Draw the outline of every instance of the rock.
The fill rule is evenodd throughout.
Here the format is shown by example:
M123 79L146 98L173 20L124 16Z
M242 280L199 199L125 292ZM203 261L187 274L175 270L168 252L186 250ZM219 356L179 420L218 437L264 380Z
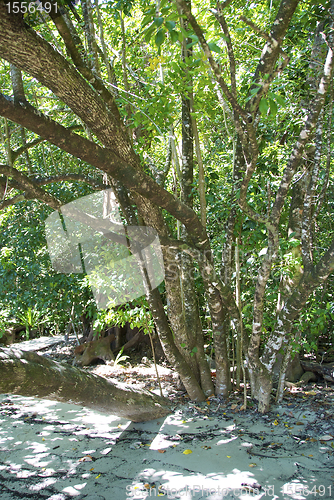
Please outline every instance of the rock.
M307 384L310 382L315 382L317 381L317 377L316 374L310 371L308 371L304 373L300 379L300 382L303 384Z

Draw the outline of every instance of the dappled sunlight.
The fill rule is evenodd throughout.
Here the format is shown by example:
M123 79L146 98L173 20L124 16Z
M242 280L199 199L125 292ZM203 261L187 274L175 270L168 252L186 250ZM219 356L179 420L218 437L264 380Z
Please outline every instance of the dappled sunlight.
M282 440L285 428L260 417L244 414L241 420L236 414L226 415L220 418L203 416L191 417L189 411L179 410L167 417L145 422L136 423L114 416L110 416L72 405L44 400L5 395L0 397L1 422L0 435L0 464L1 499L8 500L17 494L21 496L27 492L40 495L51 500L86 499L124 500L130 498L142 499L159 496L170 499L207 500L237 499L304 500L311 497L309 491L317 492L317 497L330 498L331 492L324 465L319 465L319 457L325 458L326 444L320 442L300 440L296 442L290 438L293 449L286 447L284 453L279 455L282 448L278 442ZM314 464L313 454L300 453L299 448L308 444L319 449L317 470L313 472Z
M19 491L25 488L32 492L48 491L51 487L57 483L56 489L65 493L66 497L79 495L86 485L88 480L95 476L92 456L98 453L101 458L111 451L114 444L131 422L115 416L102 415L98 413L68 404L62 404L47 400L40 400L18 396L1 396L0 401L5 404L5 417L0 419L1 424L0 435L0 447L1 456L0 475L6 474L9 479L20 485ZM19 482L23 479L33 479L32 484L24 485ZM68 483L72 483L72 479L76 478L73 485ZM108 463L107 470L111 469Z

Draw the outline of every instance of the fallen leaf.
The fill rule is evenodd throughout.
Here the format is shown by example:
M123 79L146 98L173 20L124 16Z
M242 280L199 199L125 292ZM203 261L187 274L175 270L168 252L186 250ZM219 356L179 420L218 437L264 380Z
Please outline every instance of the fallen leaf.
M183 454L188 455L186 454L191 454L192 452L192 450L188 449L187 449L183 451Z
M100 454L105 455L106 455L113 449L110 447L108 448L107 448L103 450L100 451Z
M158 452L161 453L165 453L166 451L167 450L158 449Z
M231 458L231 456L227 456L227 458Z
M98 479L101 475L102 474L98 474L95 478L96 479Z
M279 423L276 419L273 424L275 425L275 426L279 424Z
M236 409L238 405L234 403L234 404L231 405L231 410L232 410Z
M197 406L194 406L194 408L195 408L202 413L206 412L204 411L206 410L203 410Z
M250 462L249 467L255 467L258 465L255 463L251 463Z
M324 435L320 437L319 436L319 440L324 441L330 441L334 439L334 437L330 435Z
M93 461L93 457L89 455L85 456L79 459L79 462L84 462Z
M296 425L300 425L298 426L305 425L301 422L296 422Z

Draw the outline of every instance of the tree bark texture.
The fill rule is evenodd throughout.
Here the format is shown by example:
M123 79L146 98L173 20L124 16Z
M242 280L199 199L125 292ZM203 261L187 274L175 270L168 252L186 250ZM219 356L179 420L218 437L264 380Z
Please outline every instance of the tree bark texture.
M58 363L32 352L24 352L14 348L0 348L0 393L9 393L55 400L61 402L72 403L106 413L116 415L137 422L163 417L171 412L170 403L167 399L145 390L136 390L128 388L118 387L116 383L77 368Z

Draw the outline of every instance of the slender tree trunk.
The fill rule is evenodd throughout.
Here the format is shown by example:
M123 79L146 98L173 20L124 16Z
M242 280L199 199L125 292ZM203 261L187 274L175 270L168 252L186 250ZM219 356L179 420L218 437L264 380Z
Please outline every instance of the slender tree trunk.
M82 0L82 7L84 19L85 27L85 32L87 41L88 55L88 64L96 75L100 76L100 67L99 63L97 45L95 35L95 29L92 14L91 0Z
M175 341L184 331L184 322L178 322L179 316L177 311L175 311L175 304L180 302L180 296L176 295L179 290L178 285L179 274L176 275L178 279L174 280L173 270L177 267L177 261L173 252L170 258L168 253L164 252L164 260L166 276L165 281L169 307L172 307L171 324L173 331L171 330L158 289L151 290L149 286L146 295L151 313L153 317L159 338L165 354L168 360L179 374L184 385L191 399L201 401L205 399L204 394L199 384L199 379L193 371L182 353L177 347ZM131 225L137 225L138 221L131 205L126 189L119 183L113 182L114 190L123 212L128 221ZM161 234L166 234L166 228L158 210L149 206L147 207L142 199L138 197L137 204L144 217ZM174 341L173 330L175 334L175 339Z
M184 356L206 395L212 394L214 390L209 367L205 357L203 332L195 290L194 275L194 265L192 257L182 252L171 250L168 253L168 260L170 265L170 258L172 254L175 260L173 281L169 281L170 273L166 277L166 289L168 297L168 307L169 317L175 333L175 341L180 351ZM182 95L182 168L180 181L181 191L181 201L189 207L193 208L193 173L194 169L193 150L193 121L191 116L192 92ZM189 39L183 39L181 56L184 65L193 52L186 46L192 41ZM193 81L186 68L184 78L186 85L191 86ZM183 226L180 233L186 241L189 235ZM188 23L182 19L185 30Z

